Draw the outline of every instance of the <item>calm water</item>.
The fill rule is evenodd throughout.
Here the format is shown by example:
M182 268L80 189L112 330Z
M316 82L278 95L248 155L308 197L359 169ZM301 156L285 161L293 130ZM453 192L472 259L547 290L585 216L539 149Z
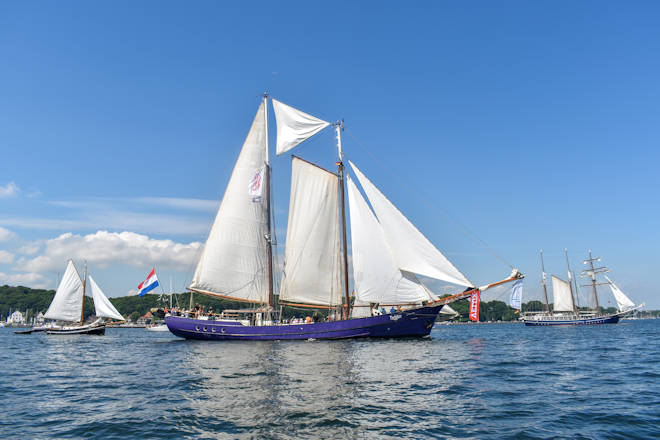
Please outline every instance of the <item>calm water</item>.
M3 408L0 413L0 438L18 438L400 438L660 438L660 320L625 321L617 325L571 328L526 328L519 324L467 326L436 326L431 339L316 342L200 342L179 340L167 333L150 333L140 329L108 329L105 337L83 336L14 335L10 329L0 329L0 393Z

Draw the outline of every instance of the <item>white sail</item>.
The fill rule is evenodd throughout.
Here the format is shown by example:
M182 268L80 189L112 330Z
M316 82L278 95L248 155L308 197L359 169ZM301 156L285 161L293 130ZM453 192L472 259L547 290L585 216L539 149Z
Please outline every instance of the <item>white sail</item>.
M392 250L399 269L467 287L475 286L434 246L360 171L353 163L349 162L368 198L384 231L387 242Z
M553 303L553 309L555 312L566 311L574 312L573 299L569 283L553 275L552 276L552 282L554 302Z
M623 311L634 307L635 305L633 301L629 298L619 289L617 285L606 276L605 277L609 283L610 288L617 304L619 311Z
M97 317L102 317L116 319L121 321L125 320L120 313L119 313L90 275L88 278L90 288L94 302L96 312L95 313Z
M286 240L285 259L280 295L280 300L293 303L301 303L331 306L341 304L339 223L338 200L338 180L336 175L301 159L294 157L292 163L292 175L289 214Z
M48 319L67 321L79 321L82 313L83 287L82 281L72 261L69 260L66 270L61 280L54 297L44 317Z
M215 220L195 271L190 289L206 293L252 302L267 302L268 294L266 238L268 222L267 213L267 201L265 197L249 195L255 193L254 186L248 186L261 171L267 162L267 135L264 102L258 110L234 168Z
M434 299L412 273L404 273L398 269L391 250L386 242L382 228L351 178L347 176L347 187L350 216L352 251L352 257L356 300L362 303L376 303L393 304L414 303Z
M329 125L329 123L280 102L272 98L273 106L276 118L277 132L276 154L279 155L295 147L302 142L311 137Z

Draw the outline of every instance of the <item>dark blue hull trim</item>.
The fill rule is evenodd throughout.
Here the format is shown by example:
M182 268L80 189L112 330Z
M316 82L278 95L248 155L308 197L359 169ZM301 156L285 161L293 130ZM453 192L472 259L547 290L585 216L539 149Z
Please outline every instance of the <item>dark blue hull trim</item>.
M616 314L615 315L611 315L589 318L584 318L561 320L525 320L524 322L526 326L557 326L580 325L614 324L619 323L620 315Z
M172 316L165 317L165 321L170 331L177 336L189 339L212 340L296 340L319 339L338 339L376 337L384 338L405 337L421 337L429 335L442 305L427 307L422 307L397 313L378 316L337 321L302 324L268 325L264 326L247 326L234 323L224 323L220 321L204 320Z

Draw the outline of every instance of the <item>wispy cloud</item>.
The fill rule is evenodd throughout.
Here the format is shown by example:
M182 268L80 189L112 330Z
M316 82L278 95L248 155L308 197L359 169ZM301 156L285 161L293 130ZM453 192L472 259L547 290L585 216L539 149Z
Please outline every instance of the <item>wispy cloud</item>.
M15 182L12 181L8 183L8 184L4 186L0 185L0 198L2 198L17 197L20 193L21 191L19 187Z
M11 264L14 260L14 256L13 254L9 252L4 250L0 250L0 264Z
M207 211L215 211L218 209L220 201L215 200L188 198L153 197L139 197L141 198L127 199L140 203L149 204L186 210Z
M29 286L35 288L48 288L50 283L41 274L37 273L27 273L7 274L0 272L0 285L18 285Z
M0 227L0 242L8 241L9 240L15 237L15 234L11 231L2 227Z

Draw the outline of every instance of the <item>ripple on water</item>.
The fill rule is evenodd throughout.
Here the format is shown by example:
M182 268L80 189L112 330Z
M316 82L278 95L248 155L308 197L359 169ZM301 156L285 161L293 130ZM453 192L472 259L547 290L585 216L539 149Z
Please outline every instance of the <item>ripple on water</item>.
M0 434L7 438L135 438L139 439L222 438L512 438L519 439L574 438L660 438L660 347L647 341L657 339L660 321L639 321L612 326L553 329L524 327L520 325L439 326L428 340L400 340L228 343L181 341L168 334L150 333L140 329L108 329L105 337L60 337L44 335L16 336L8 329L0 329L0 364L10 366L0 377L0 392L6 404L0 423Z

